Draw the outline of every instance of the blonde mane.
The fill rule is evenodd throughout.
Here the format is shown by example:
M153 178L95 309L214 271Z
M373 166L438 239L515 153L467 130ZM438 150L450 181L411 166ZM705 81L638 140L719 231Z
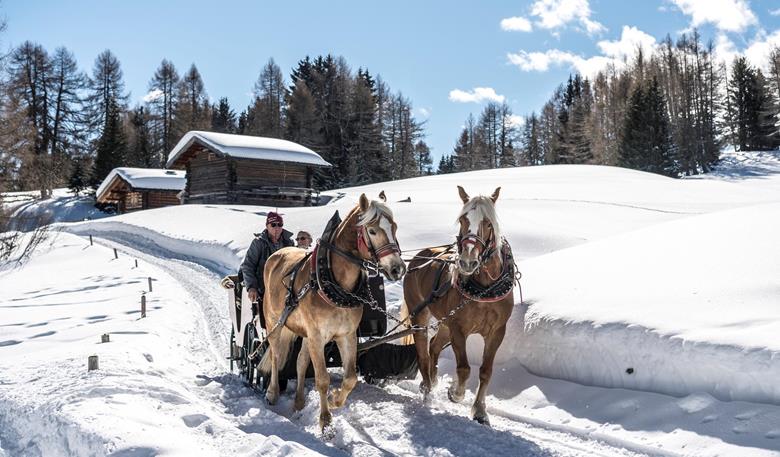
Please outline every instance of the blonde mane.
M392 210L384 203L375 200L371 200L368 209L360 215L357 225L359 226L363 226L377 219L383 215L387 216L392 222L393 216Z
M497 244L500 244L501 236L500 227L494 203L490 197L480 195L472 198L464 205L456 220L456 225L460 218L465 216L473 211L476 217L479 221L486 219L492 225L495 238Z

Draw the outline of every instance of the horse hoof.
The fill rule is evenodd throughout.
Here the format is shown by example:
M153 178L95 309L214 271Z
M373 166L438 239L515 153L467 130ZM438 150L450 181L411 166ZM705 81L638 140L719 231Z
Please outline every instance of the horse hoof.
M324 436L329 433L335 433L335 430L333 430L332 421L332 416L329 412L327 415L321 415L320 417L319 424Z
M335 427L331 424L329 422L329 424L321 427L323 440L332 440L334 439L336 435L336 431Z
M300 411L304 408L305 404L305 400L303 398L297 399L299 398L296 398L294 404L294 410L296 411Z
M425 383L423 380L420 384L419 389L420 393L426 398L431 391L431 388L429 384Z
M275 405L278 399L278 395L271 395L271 394L267 392L265 396L266 401L268 405Z
M448 392L448 396L449 400L455 403L460 403L463 399L465 395L464 393L460 393L454 392L452 388L449 388L447 392Z
M490 427L490 422L489 418L486 414L484 415L478 415L473 417L473 420L477 422L482 425L484 425Z

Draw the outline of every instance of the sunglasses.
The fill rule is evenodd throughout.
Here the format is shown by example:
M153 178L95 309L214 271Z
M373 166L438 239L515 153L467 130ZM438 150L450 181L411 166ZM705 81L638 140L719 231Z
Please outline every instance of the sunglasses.
M269 225L274 228L281 227L283 227L283 223L270 223Z
M309 238L305 237L299 237L295 239L298 241L310 240Z

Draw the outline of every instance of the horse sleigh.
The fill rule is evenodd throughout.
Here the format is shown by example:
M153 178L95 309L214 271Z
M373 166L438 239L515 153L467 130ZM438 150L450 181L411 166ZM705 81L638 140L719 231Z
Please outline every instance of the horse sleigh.
M514 305L513 288L519 277L508 243L500 235L494 206L500 188L490 197L470 197L458 186L464 206L458 218L460 229L456 243L421 250L410 262L408 273L395 237L396 224L381 192L382 202L372 201L361 195L358 204L343 221L335 213L312 252L294 248L281 249L268 259L264 273L266 288L261 311L249 300L238 277L225 277L222 285L229 290L229 308L232 325L230 358L232 371L235 363L248 385L264 391L268 402L273 405L289 379L297 379L295 409L303 408L304 378L313 376L320 395L320 425L323 429L331 423L330 409L342 406L357 381L357 371L368 381L415 378L418 369L422 375L421 393L427 396L436 381L438 357L443 348L451 344L457 360L457 378L448 392L450 399L457 402L463 398L469 368L465 346L466 336L480 333L486 341L477 395L472 410L473 419L481 423L488 423L484 400L495 354L503 339L507 321ZM386 312L382 273L388 280L400 280L406 273L400 321ZM327 367L343 366L344 372L341 387L328 396L329 378ZM388 318L399 323L387 333ZM406 344L390 344L389 341L405 337ZM428 339L428 329L434 329L434 338ZM428 325L431 317L438 319L434 325Z

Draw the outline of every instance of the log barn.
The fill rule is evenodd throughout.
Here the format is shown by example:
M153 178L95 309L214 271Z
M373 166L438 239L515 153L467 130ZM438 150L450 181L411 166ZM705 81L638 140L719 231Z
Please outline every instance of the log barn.
M103 205L114 204L119 213L181 204L178 194L185 188L185 172L178 170L153 169L121 167L113 169L100 185L96 192L96 203Z
M310 206L317 195L313 187L313 176L315 168L332 166L315 152L299 144L280 139L200 131L189 131L170 152L166 167L170 169L186 170L186 183L182 198L184 203L240 204L284 207L297 206Z

